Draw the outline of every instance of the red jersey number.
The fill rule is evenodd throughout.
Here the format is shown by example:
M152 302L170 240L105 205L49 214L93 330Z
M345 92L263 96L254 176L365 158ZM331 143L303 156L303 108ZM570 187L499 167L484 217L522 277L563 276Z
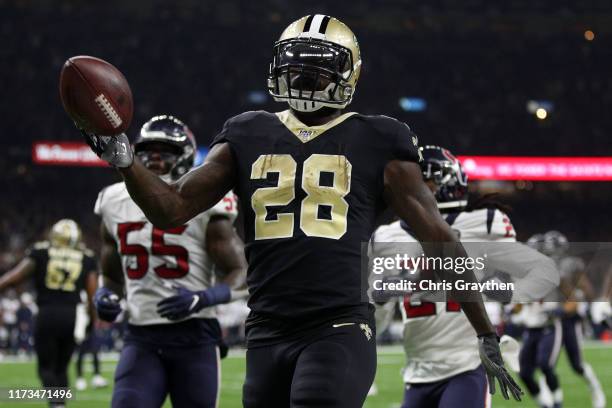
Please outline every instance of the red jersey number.
M151 240L152 244L151 249L151 255L160 256L174 256L176 259L176 266L170 267L165 263L154 268L155 273L162 278L169 279L175 279L180 278L188 274L189 270L189 254L186 248L179 245L169 245L164 243L164 234L182 235L187 228L186 224L182 226L166 230L153 227ZM146 247L139 244L128 244L128 234L133 231L141 230L145 226L146 222L127 222L118 224L117 230L120 246L120 254L126 256L136 256L136 265L126 267L126 273L129 279L141 279L147 273L149 266L149 252Z

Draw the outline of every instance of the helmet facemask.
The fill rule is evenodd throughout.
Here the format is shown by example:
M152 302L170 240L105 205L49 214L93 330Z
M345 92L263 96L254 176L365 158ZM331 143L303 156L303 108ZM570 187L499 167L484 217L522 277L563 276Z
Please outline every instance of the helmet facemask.
M196 145L194 136L187 126L179 120L171 116L161 115L153 118L142 127L140 134L134 145L134 150L136 155L148 169L150 167L152 160L159 160L164 162L167 169L161 176L166 182L176 180L189 171L192 167L194 163Z
M349 80L354 73L352 52L347 48L329 41L312 38L293 38L276 42L274 49L274 56L268 79L268 88L270 93L276 101L286 101L293 109L304 112L311 112L326 107L341 109L347 106L351 102L354 90Z

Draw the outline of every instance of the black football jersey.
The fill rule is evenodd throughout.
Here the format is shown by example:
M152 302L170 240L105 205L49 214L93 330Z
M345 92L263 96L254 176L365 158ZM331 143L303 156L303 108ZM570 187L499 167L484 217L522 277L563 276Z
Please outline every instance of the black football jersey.
M97 270L97 264L92 252L87 249L76 249L64 247L52 247L47 241L34 244L27 252L26 256L32 259L35 263L34 279L38 306L52 305L57 306L61 305L74 306L81 301L80 292L84 289L86 276L89 272Z
M368 241L375 225L375 219L386 206L383 200L383 172L387 163L393 159L420 162L416 137L406 124L385 116L367 116L349 112L322 126L305 126L288 111L277 113L258 111L244 113L229 119L211 144L228 142L237 167L237 179L234 192L238 195L245 224L246 253L249 265L247 279L250 292L249 305L254 316L266 316L287 321L317 316L329 316L341 311L367 309L367 282L361 276L361 243Z

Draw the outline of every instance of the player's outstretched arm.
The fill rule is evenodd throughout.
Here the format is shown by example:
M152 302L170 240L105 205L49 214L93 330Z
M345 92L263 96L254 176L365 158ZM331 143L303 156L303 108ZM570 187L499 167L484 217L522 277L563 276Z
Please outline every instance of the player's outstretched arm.
M384 177L386 199L397 215L406 221L414 231L427 255L432 257L445 256L449 255L456 257L466 257L467 253L438 211L434 196L424 183L419 165L413 162L392 161L386 165ZM463 293L458 297L451 291L449 296L460 300L463 311L478 334L481 360L489 378L490 389L491 393L495 393L495 378L498 381L504 398L509 399L509 393L517 400L521 399L522 391L505 369L499 346L499 340L489 320L480 294L474 291ZM472 271L466 271L460 277L468 282L477 280ZM452 280L457 278L452 272L444 277Z
M131 166L124 168L118 168L125 182L131 197L155 226L164 229L182 225L198 214L214 206L233 187L235 175L234 162L229 146L224 142L213 147L207 156L203 165L185 175L175 183L167 184L156 175L148 170L136 159Z
M0 292L11 286L17 285L22 282L26 279L34 272L35 268L35 262L31 257L26 257L18 263L15 267L1 276L0 277Z

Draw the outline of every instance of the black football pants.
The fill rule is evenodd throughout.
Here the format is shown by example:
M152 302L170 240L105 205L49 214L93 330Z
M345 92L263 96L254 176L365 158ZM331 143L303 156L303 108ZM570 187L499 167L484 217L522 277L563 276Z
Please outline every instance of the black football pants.
M362 407L376 372L376 343L374 334L367 325L358 323L346 323L327 326L306 337L287 341L269 346L250 348L247 352L247 371L243 394L243 404L245 408L357 408Z
M35 344L35 349L38 361L38 373L43 386L48 387L68 387L68 378L67 374L69 362L75 347L74 334L74 330L76 311L76 307L72 306L41 306L36 320L34 336Z

